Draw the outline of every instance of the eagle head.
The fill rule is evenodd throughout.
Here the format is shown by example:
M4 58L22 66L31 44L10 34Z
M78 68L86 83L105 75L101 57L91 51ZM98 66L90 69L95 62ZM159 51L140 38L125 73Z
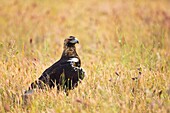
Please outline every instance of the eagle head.
M70 37L64 40L64 46L66 47L70 47L75 46L76 43L79 43L78 39L73 36L70 36Z
M78 39L73 36L69 36L69 38L66 38L64 41L64 50L62 55L63 59L65 57L69 58L72 57L78 57L76 50L75 44L80 42L78 40Z

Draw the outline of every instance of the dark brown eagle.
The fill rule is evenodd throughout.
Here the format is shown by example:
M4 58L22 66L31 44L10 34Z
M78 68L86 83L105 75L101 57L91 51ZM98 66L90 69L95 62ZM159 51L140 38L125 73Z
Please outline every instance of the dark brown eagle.
M61 89L68 90L73 89L78 85L79 81L83 80L85 73L81 67L81 61L76 51L75 43L79 43L78 39L73 36L70 36L70 37L64 40L64 49L61 57L60 60L55 63L44 71L40 77L36 81L32 83L27 92L31 91L31 90L36 88L43 89L47 86L51 88L54 88L56 85L58 90Z

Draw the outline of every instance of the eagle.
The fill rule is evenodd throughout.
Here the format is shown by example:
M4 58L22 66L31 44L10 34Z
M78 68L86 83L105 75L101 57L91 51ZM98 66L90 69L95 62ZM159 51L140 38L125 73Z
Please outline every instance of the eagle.
M44 89L46 86L50 88L54 88L56 86L58 90L70 90L75 88L78 84L80 82L84 79L85 75L85 71L81 68L81 61L76 51L76 49L75 45L80 42L78 40L78 39L73 36L69 36L69 38L66 38L64 41L64 49L60 59L55 63L44 71L40 77L32 83L31 84L28 91L26 92L28 92L34 89Z

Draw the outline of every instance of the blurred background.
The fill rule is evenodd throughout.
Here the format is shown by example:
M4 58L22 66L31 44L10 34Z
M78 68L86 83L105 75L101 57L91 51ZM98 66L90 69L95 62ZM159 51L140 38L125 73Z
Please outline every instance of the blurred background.
M80 44L79 48L81 48L80 52L86 53L85 55L92 53L96 54L92 54L99 57L96 52L109 54L114 57L121 57L120 48L126 44L131 47L126 48L129 54L133 52L132 48L145 48L156 49L156 51L161 50L167 51L170 47L170 41L169 37L170 33L170 12L169 8L170 2L167 0L160 1L160 0L153 1L143 0L127 0L100 0L102 1L93 0L89 2L80 0L74 1L70 0L66 1L60 0L42 0L44 1L39 0L35 1L31 0L19 1L21 0L12 0L10 1L2 0L0 6L0 50L5 52L10 50L5 46L15 46L16 50L15 52L19 53L22 51L29 56L31 54L30 50L34 52L39 51L39 52L43 51L43 55L51 55L59 56L62 51L61 47L64 39L71 35L73 35L80 40ZM140 54L147 52L143 49ZM52 56L52 60L54 57Z
M17 93L21 94L22 90L28 86L32 81L39 77L44 70L60 58L63 50L63 43L64 39L72 35L78 38L81 44L76 45L78 53L82 61L82 67L86 70L88 77L78 91L81 90L87 94L89 94L94 101L89 100L85 96L85 100L96 109L95 105L102 105L97 109L105 111L107 107L108 112L119 111L127 111L133 109L127 103L133 103L134 109L133 107L134 112L141 110L152 109L157 112L158 108L149 104L153 102L151 98L146 96L145 100L141 100L144 94L140 92L148 93L153 92L156 90L162 91L165 98L161 98L158 103L167 100L166 104L161 104L161 108L160 112L164 112L169 109L168 104L170 103L166 92L170 89L169 83L170 79L169 75L170 71L170 5L170 0L93 0L89 1L81 0L0 0L0 75L1 79L0 88L0 93L3 99L11 98L10 93ZM131 89L134 88L131 82L131 78L138 76L138 70L145 74L145 78L139 86L143 90L138 90L139 100L135 100L135 104L130 100L131 96L126 96ZM14 108L17 108L20 113L22 108L10 104L13 103L9 100L0 103L0 108L9 111L13 108L14 113L15 112ZM111 87L110 81L117 80L117 76L120 76L124 79L120 79L118 83L117 89L110 89ZM112 96L111 95L115 94L109 101L103 99L102 95L106 95L106 98ZM116 102L117 107L110 108L113 102ZM44 100L45 105L53 106ZM81 94L80 92L75 94L78 98ZM87 112L91 112L87 107L87 109L82 107ZM38 101L39 97L36 102L40 103L33 106L38 106L41 102ZM119 98L119 94L121 94L123 98ZM89 92L93 89L95 93ZM70 98L74 97L74 96L74 92ZM49 103L54 101L49 99ZM104 103L99 103L102 99ZM77 105L75 111L79 108ZM102 89L103 93L98 90ZM97 94L98 98L94 98ZM53 111L57 111L56 107ZM134 106L138 103L139 106ZM115 100L120 99L121 101ZM108 88L110 92L108 93Z

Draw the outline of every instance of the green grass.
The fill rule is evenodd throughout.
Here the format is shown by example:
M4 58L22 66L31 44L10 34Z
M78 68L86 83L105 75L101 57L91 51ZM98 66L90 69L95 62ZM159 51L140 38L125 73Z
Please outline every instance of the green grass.
M0 86L0 113L7 112L21 113L26 112L34 113L39 112L46 112L50 113L61 112L85 113L91 112L95 113L98 112L102 113L125 112L143 113L148 112L170 112L170 28L170 12L169 8L170 4L169 0L158 0L154 1L138 0L134 1L130 0L99 0L84 1L80 0L75 1L71 0L66 1L60 0L27 0L23 1L19 0L9 0L11 1L2 0L0 6L0 75L1 79ZM77 51L82 61L82 67L86 70L87 76L77 88L69 92L69 97L62 92L57 93L56 89L50 90L43 92L40 91L29 97L29 101L27 105L23 105L21 96L26 88L27 89L31 82L38 78L44 70L60 58L63 48L63 40L72 34L79 39L80 43L77 47Z

